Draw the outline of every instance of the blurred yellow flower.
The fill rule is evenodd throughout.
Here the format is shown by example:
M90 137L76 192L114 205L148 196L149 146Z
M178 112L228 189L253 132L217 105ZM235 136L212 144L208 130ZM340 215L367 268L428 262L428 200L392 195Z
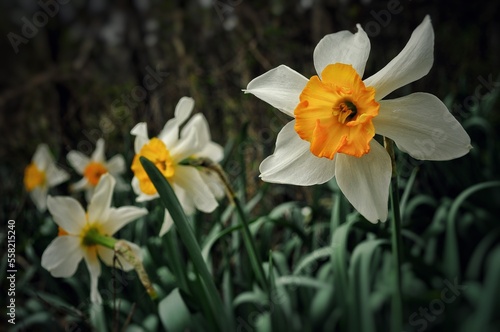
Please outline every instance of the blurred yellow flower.
M51 187L61 184L69 179L69 174L55 165L55 162L49 151L48 147L44 144L40 144L37 149L30 164L25 168L24 177L24 185L31 198L35 204L38 210L42 212L46 210L46 205L48 190Z

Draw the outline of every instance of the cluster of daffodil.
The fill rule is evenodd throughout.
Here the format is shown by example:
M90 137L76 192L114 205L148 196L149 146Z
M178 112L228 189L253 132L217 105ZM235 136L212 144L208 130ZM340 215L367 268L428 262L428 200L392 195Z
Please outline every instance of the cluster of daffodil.
M392 170L390 156L377 139L376 134L392 139L399 149L420 160L447 160L464 156L471 148L469 136L438 98L428 93L415 93L401 98L384 100L389 93L426 75L433 64L434 35L430 19L426 17L413 33L405 48L380 71L368 78L362 79L370 49L370 41L359 24L356 33L343 31L325 36L314 49L313 58L317 74L308 79L285 65L273 69L252 80L244 91L254 95L293 118L278 135L274 154L265 159L260 166L261 178L269 182L299 185L311 185L324 183L335 177L339 187L357 211L370 222L386 221L388 213L388 199ZM25 186L40 211L47 206L59 228L59 234L42 255L42 265L56 277L72 276L83 257L91 274L91 297L93 302L100 302L97 281L101 271L98 257L106 264L111 265L118 241L111 236L128 223L147 214L147 210L131 206L110 208L115 179L125 171L125 161L119 154L106 162L104 154L104 140L99 140L95 151L90 158L73 150L66 156L70 164L83 178L71 186L72 191L85 189L88 202L87 212L73 197L47 197L48 188L59 184L70 178L67 173L56 167L45 144L39 147L25 173ZM149 139L146 122L139 123L133 129L135 156L131 164L134 175L131 183L137 202L150 201L160 196L140 161L140 156L149 159L169 182L186 214L190 215L196 210L211 212L216 208L225 188L219 176L206 167L198 167L200 159L216 163L223 159L223 148L211 140L208 124L203 115L199 113L190 118L194 105L193 98L182 97L176 106L174 118L168 121L158 136ZM168 232L174 221L166 209L160 236ZM125 270L139 266L121 255L119 266ZM129 253L140 261L140 248L128 242ZM439 140L425 143L438 132Z
M101 270L98 257L109 266L115 265L124 270L136 269L149 293L155 294L142 266L140 248L131 242L117 240L112 236L119 230L132 221L144 216L149 212L145 209L132 206L126 206L118 208L111 207L111 200L117 181L124 181L120 176L125 170L125 160L121 155L117 155L106 161L104 151L104 140L99 138L95 149L90 158L78 151L70 151L66 159L79 175L83 175L82 179L70 186L71 191L86 190L86 198L89 203L86 211L75 198L69 197L48 195L49 188L60 184L69 179L69 174L57 166L46 145L40 145L35 153L32 163L25 168L24 186L40 211L49 210L59 228L58 235L47 248L42 256L42 266L55 277L69 277L74 274L80 261L84 258L91 277L91 301L97 303L101 302L97 285ZM158 194L139 161L139 157L144 156L154 163L173 187L186 214L193 214L196 209L206 212L211 212L218 206L217 199L224 195L223 185L209 170L190 165L200 159L209 159L213 162L219 162L223 157L223 150L221 146L211 141L208 124L203 114L196 114L186 123L193 110L194 102L192 98L182 97L176 106L174 118L168 121L159 136L149 140L145 123L138 123L130 133L135 136L135 156L131 166L135 176L132 181L132 188L137 195L137 203L157 198ZM166 210L160 236L165 234L171 227L173 221ZM117 264L112 264L115 256L118 260Z

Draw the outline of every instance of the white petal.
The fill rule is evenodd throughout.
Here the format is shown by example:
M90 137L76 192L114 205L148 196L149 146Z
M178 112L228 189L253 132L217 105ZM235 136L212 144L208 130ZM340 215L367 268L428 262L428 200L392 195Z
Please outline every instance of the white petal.
M147 125L144 121L140 123L136 124L130 133L135 136L134 146L135 154L139 153L141 149L149 140L147 129Z
M248 84L247 89L243 92L252 94L288 115L294 118L294 110L299 102L299 97L308 81L307 78L285 65L280 65L280 66L269 71L255 78Z
M200 139L199 141L198 132L193 128L183 137L178 141L176 145L170 148L170 154L173 159L177 162L179 162L186 158L196 155L201 151L201 147L202 145Z
M80 191L89 187L90 185L86 177L84 177L77 182L70 185L70 190L75 192Z
M67 158L68 162L75 170L78 174L83 175L85 169L89 163L90 159L79 151L72 150L67 154Z
M217 163L223 160L224 158L224 148L220 145L216 143L212 142L209 142L196 156L208 158L214 162Z
M394 140L400 150L409 153L412 157L422 160L448 160L460 157L468 153L471 147L470 138L461 125L448 110L446 106L435 96L427 93L415 93L398 99L381 101L379 115L373 121L377 133L390 138Z
M174 117L167 122L162 130L158 136L162 141L166 144L167 148L171 148L177 141L179 137L179 127L188 119L191 114L194 107L194 100L189 97L182 97L176 106L175 110Z
M86 224L86 217L85 212L80 203L73 198L61 196L53 197L49 195L47 201L48 210L52 215L56 224L66 231L66 233L78 235L82 229Z
M102 175L96 187L88 206L88 217L90 222L98 221L103 222L108 219L108 215L110 208L115 182L114 178L108 173Z
M100 138L98 140L96 144L96 148L92 154L91 157L92 160L98 162L102 164L105 163L105 143L104 139Z
M66 181L70 178L70 176L67 172L60 168L59 168L54 164L50 164L47 169L46 173L48 186L51 187L56 186Z
M115 255L115 251L112 249L100 245L96 245L98 257L108 266L113 267L119 267L118 263L115 264L115 259L114 261ZM118 254L117 257L118 259Z
M94 186L89 185L85 190L85 198L87 202L90 202L92 199L94 192L95 189Z
M212 193L201 177L199 173L195 168L188 166L184 166L178 165L176 168L174 182L185 190L187 195L192 199L197 209L204 212L212 212L218 205L217 201Z
M59 236L51 242L42 255L41 264L46 270L50 271L51 275L55 277L69 277L74 274L82 257L83 253L81 247L81 239L76 236L71 236Z
M170 214L166 208L164 218L159 235L160 237L167 233L171 228L173 225L173 220Z
M47 145L45 144L39 144L32 159L33 162L39 170L45 171L50 164L54 163L54 160L51 154Z
M88 251L84 251L84 258L88 269L90 274L91 284L91 302L99 304L103 301L98 290L98 279L101 273L101 268L100 263L97 257L97 251L86 250Z
M207 142L211 140L208 123L206 119L203 114L197 113L191 118L181 131L181 137L185 137L193 127L198 133L198 137L203 141Z
M216 199L220 199L224 197L225 193L225 188L221 180L217 174L215 172L206 170L200 170L200 174L203 180L208 186L216 198Z
M131 182L131 185L133 190L136 195L138 195L142 194L142 190L141 192L138 178L134 176Z
M189 97L182 97L178 102L175 109L175 117L178 122L179 127L181 125L188 119L192 112L195 103L193 98Z
M370 143L371 149L369 153L359 158L340 153L336 154L336 180L342 192L358 212L371 222L375 223L379 220L383 221L387 220L389 187L392 171L390 157L383 147L373 139Z
M48 187L46 186L40 186L35 188L30 192L30 196L32 200L36 206L38 210L38 211L43 212L46 210L47 206L47 199Z
M295 120L288 123L279 133L277 139L274 154L265 159L260 166L261 177L263 181L276 183L300 185L305 186L324 183L329 180L334 176L335 168L335 161L325 158L318 158L310 152L310 143L301 139L294 130Z
M429 16L426 16L421 24L415 29L403 50L381 70L364 81L365 85L374 87L376 91L376 100L380 100L391 92L424 76L428 73L432 66L433 62L434 34L431 22Z
M123 227L129 223L139 218L148 214L148 210L144 208L140 208L133 206L124 206L119 208L110 208L108 212L108 218L101 224L101 228L104 233L110 236L114 234Z
M131 264L124 259L121 255L116 254L116 263L115 260L115 253L112 249L101 246L97 246L98 254L104 263L109 266L119 268L125 271L128 271L134 268ZM136 256L138 260L142 261L142 251L140 247L133 243L128 241L125 241L130 247Z
M190 196L187 190L186 190L177 183L173 182L173 189L183 209L185 214L189 216L195 213L196 209L192 196Z
M206 119L203 114L197 112L184 127L181 132L181 138L188 135L189 131L193 129L197 132L198 138L200 145L200 152L196 153L196 157L203 157L208 158L214 162L218 162L222 160L224 156L224 151L222 147L218 144L211 141L211 137L208 123Z
M315 49L313 55L315 69L319 76L327 65L336 63L351 64L358 74L362 77L364 72L366 63L370 52L370 42L368 37L362 28L360 24L357 24L358 31L354 34L349 31L342 31L327 35L320 40Z
M119 154L114 156L106 163L106 167L109 173L113 174L111 175L116 175L121 174L125 172L125 161L123 156Z
M158 136L158 138L164 142L167 147L167 148L171 148L178 141L179 137L179 123L178 119L174 118L171 119L167 121L167 122Z

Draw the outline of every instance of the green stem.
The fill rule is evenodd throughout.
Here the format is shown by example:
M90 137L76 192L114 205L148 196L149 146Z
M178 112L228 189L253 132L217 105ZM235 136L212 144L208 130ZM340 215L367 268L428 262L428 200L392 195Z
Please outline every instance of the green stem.
M140 161L158 192L163 205L170 213L182 241L200 278L201 282L205 289L207 299L210 304L210 310L212 318L216 323L218 331L228 331L227 320L223 304L210 273L201 254L201 250L184 212L171 186L154 164L146 158L141 156Z
M83 244L88 246L93 245L101 245L103 246L114 250L115 249L115 245L118 241L118 240L112 237L100 234L98 230L93 228L90 228L86 233L83 239Z
M390 194L390 200L392 209L391 222L391 229L392 227L391 238L394 268L395 284L395 289L392 298L392 323L391 330L394 332L398 332L402 331L403 308L402 297L401 274L402 251L401 228L401 219L398 186L398 181L396 169L394 149L394 145L393 141L387 138L384 138L385 147L391 158L392 170L392 174Z
M196 159L187 159L183 161L186 165L190 165L196 167L203 167L213 172L217 175L224 186L228 198L236 208L236 211L239 217L242 228L243 238L250 261L255 275L257 279L264 291L269 295L269 286L267 281L265 275L259 255L258 255L248 223L245 212L239 199L233 190L224 172L220 166L207 158L198 158Z
M252 266L257 279L264 291L269 295L269 286L265 276L264 270L256 249L248 223L245 213L237 197L233 196L233 202L236 208L236 211L242 224L243 236L244 241L249 257Z

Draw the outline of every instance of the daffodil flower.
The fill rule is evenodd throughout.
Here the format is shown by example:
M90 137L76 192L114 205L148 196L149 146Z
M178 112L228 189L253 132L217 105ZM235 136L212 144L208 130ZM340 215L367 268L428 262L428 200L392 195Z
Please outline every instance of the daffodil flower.
M86 211L74 198L61 196L57 197L49 196L47 200L48 209L59 228L59 234L47 247L42 256L42 266L55 277L72 277L83 257L90 273L91 283L91 302L101 304L102 300L98 289L98 279L101 273L99 258L108 266L113 266L114 255L113 245L119 241L111 237L115 233L130 222L147 214L147 209L130 206L126 206L118 208L110 207L115 181L111 175L105 174L100 179ZM134 267L120 256L116 255L118 262L116 266L126 271L130 270ZM135 254L136 258L141 256L140 248L131 242L125 241Z
M70 165L75 169L78 174L83 175L82 179L71 186L72 191L78 191L85 190L87 202L91 199L94 190L100 179L103 174L109 173L114 176L117 181L121 181L120 174L124 173L125 169L125 162L123 156L117 154L108 161L106 161L104 152L105 146L105 142L102 138L97 141L95 149L90 158L78 151L73 150L68 153L67 158Z
M49 188L61 184L69 179L69 174L55 165L55 162L46 144L40 144L37 149L32 159L32 162L25 168L24 177L24 185L31 198L35 204L38 210L42 212L46 210L47 203L47 196Z
M214 162L219 162L223 157L223 150L221 146L211 141L208 124L204 116L200 113L196 114L180 129L190 116L194 106L194 99L187 97L182 97L175 108L175 117L167 122L158 136L150 139L148 136L146 123L139 123L131 130L131 134L135 136L134 146L136 155L133 160L131 168L135 175L132 181L132 188L138 196L136 201L141 202L151 200L158 197L157 191L140 162L139 157L144 156L155 164L172 186L185 212L189 215L194 213L195 209L205 212L212 212L218 205L216 198L223 192L218 185L214 182L211 174L192 166L188 161L203 158L207 158ZM173 221L169 213L165 209L165 216L160 232L161 237L172 227Z
M399 149L420 160L449 160L465 155L471 148L469 136L441 101L433 95L426 93L415 93L397 99L382 100L391 92L426 75L433 64L434 33L429 16L415 29L403 50L381 70L372 76L362 80L370 48L370 41L359 24L357 33L343 31L325 36L316 46L313 55L315 69L318 74L308 79L285 65L280 66L267 72L251 81L244 92L253 94L294 119L285 126L278 135L274 154L264 160L260 166L261 178L269 182L302 185L321 184L335 177L341 190L354 207L370 222L386 221L388 210L387 204L391 171L391 161L387 152L373 137L378 134L394 140Z

